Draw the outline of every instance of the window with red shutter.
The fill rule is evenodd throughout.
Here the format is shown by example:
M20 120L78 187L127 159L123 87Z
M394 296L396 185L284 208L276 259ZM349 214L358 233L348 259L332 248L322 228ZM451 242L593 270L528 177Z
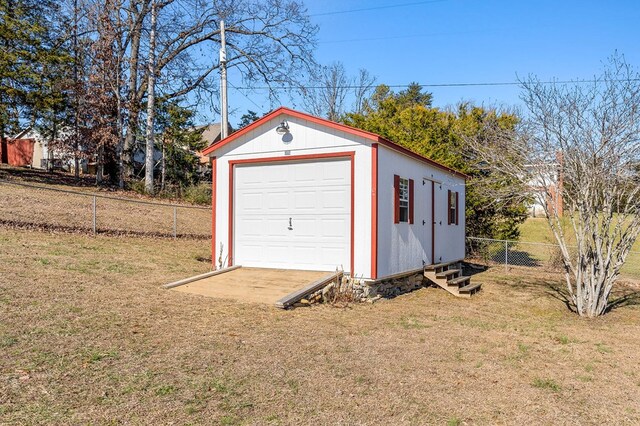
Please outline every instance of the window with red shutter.
M400 178L398 175L394 175L394 223L399 223L400 215Z
M409 180L409 190L408 199L409 209L408 213L409 217L409 223L412 224L414 223L414 180L410 179Z
M451 211L452 207L451 198L451 190L448 190L447 197L448 202L447 209L447 219L448 225L451 225Z

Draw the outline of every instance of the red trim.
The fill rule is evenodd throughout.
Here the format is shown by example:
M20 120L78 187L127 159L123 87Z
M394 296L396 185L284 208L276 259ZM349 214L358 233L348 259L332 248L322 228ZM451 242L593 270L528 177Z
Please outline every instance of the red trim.
M414 180L409 178L409 224L413 224L414 222Z
M354 251L355 237L354 233L355 225L355 165L354 158L355 152L350 157L351 179L351 192L350 196L351 198L350 221L351 230L350 241L350 264L351 266L350 273L353 278L355 276L354 265Z
M456 209L455 214L456 212L455 219L455 225L459 225L459 202L459 194L456 190L455 195L455 199Z
M217 185L217 166L216 157L212 157L211 161L212 173L212 196L211 200L212 210L212 216L211 229L212 239L211 243L212 263L212 269L216 270L216 199L217 193L216 189Z
M377 255L378 233L378 226L377 228L378 220L378 145L375 143L371 145L372 151L372 166L371 164L372 171L371 186L372 190L371 195L371 279L377 279Z
M431 226L432 239L431 244L431 250L432 258L431 260L432 264L436 264L435 257L435 222L436 224L435 215L435 182L431 180L431 217L432 221Z
M335 158L349 158L351 165L351 202L350 223L351 227L350 244L350 258L351 266L350 273L354 275L354 248L355 236L354 232L355 228L355 170L354 151L327 153L319 154L295 155L276 157L255 158L238 160L229 160L229 208L228 243L229 249L228 260L228 266L232 266L233 246L233 208L234 198L233 200L234 187L233 183L234 177L234 168L236 165L266 163L311 160Z
M285 161L298 161L302 160L325 159L329 158L352 157L355 155L355 151L351 151L347 152L327 153L315 154L295 155L271 157L255 158L236 160L229 160L229 164L235 165L238 164L263 163Z
M219 149L276 117L283 114L322 125L376 142L384 145L403 154L407 155L417 160L431 165L468 180L469 176L407 149L374 133L358 129L353 127L338 123L287 108L282 106L249 125L233 133L226 138L211 145L203 150L201 154L209 155Z
M233 165L232 161L229 161L228 164L229 180L229 187L228 220L228 259L227 266L229 267L233 265L233 201Z
M394 175L394 222L395 224L399 223L400 217L400 178L398 175Z

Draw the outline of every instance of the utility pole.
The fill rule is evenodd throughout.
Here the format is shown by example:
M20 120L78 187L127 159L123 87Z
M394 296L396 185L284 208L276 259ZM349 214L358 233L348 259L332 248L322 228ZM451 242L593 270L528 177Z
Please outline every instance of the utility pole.
M78 156L79 152L79 90L78 78L79 76L78 69L79 56L78 49L78 0L74 0L73 7L73 49L74 63L73 67L74 101L74 128L73 132L74 142L74 174L77 179L79 176L79 160Z
M224 20L220 20L220 25L221 37L220 60L221 90L221 139L228 137L228 111L227 88L227 68L225 34Z

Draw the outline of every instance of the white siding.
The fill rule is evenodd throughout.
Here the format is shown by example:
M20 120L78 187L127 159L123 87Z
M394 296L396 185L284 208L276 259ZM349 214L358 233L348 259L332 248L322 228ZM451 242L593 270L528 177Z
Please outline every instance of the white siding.
M354 159L354 202L354 275L369 277L371 268L371 152L369 140L305 120L282 114L263 124L213 153L217 158L216 189L216 262L220 253L220 244L223 245L223 259L228 257L229 189L229 160L235 160L344 152L355 152ZM290 133L284 137L276 133L275 129L284 118L289 122ZM349 270L351 265L344 265L345 270Z
M378 277L389 275L420 267L425 263L429 264L456 260L464 258L465 219L464 215L465 195L465 182L463 178L380 145L378 152ZM414 223L394 223L394 175L414 180ZM447 224L447 200L448 190L459 192L460 217L458 226ZM423 186L423 178L433 179L443 184L435 184L435 231L436 235L435 246L435 262L431 253L431 184L427 180Z

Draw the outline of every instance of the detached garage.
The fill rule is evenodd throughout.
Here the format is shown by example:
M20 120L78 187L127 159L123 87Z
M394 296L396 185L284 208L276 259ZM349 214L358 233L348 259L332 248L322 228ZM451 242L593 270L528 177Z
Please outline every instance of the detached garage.
M255 122L207 148L204 153L212 158L213 186L212 259L223 259L224 266L240 265L253 267L323 271L334 271L338 268L353 276L373 280L434 264L457 261L464 258L465 220L465 175L412 152L375 134L281 107Z

